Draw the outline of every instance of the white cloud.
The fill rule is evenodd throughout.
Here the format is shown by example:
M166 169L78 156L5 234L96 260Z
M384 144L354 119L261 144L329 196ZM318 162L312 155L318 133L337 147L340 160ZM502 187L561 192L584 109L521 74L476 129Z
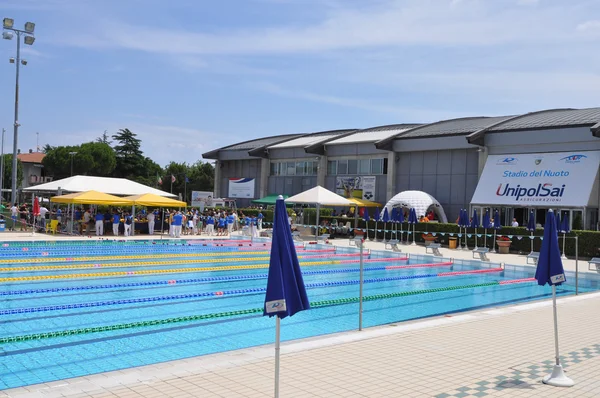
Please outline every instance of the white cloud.
M576 28L578 32L591 32L595 33L600 34L600 20L591 20L579 24Z

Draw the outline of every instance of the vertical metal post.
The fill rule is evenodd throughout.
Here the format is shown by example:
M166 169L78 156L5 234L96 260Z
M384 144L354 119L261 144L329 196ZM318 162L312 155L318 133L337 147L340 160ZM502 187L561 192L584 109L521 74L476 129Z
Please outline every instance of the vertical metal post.
M276 314L276 328L275 351L275 376L274 397L279 398L279 384L280 362L280 318Z
M20 60L20 44L21 36L19 31L15 31L17 40L16 74L14 114L14 128L13 147L12 170L11 195L11 201L13 205L17 203L17 178L18 176L17 169L18 135L18 129L19 125L18 120L19 98L19 75L21 58Z
M361 238L356 241L360 246L360 275L359 280L360 278L359 287L359 331L362 331L363 315L363 288L364 278L363 255L364 239Z
M575 283L576 295L578 295L578 237L576 234L575 239L575 266L576 270L575 279Z
M1 147L0 169L0 199L4 197L3 196L4 181L4 138L6 130L3 128L2 130Z

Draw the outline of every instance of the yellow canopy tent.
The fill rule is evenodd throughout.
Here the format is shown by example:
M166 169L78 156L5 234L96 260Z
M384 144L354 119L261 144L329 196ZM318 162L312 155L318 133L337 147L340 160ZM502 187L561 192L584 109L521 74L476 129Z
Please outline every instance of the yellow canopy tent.
M154 207L185 207L187 206L186 202L181 201L148 193L149 194L143 194L130 196L123 198L131 201L135 205L147 206Z
M151 207L186 207L187 203L186 202L160 196L155 194L148 193L146 194L135 195L124 198L129 200L132 202L133 206L137 205ZM164 209L163 212L163 216L161 220L161 240L163 235L164 217ZM132 214L135 212L132 210Z
M383 206L379 203L373 202L368 200L356 198L346 198L354 205L358 207L381 207Z
M121 198L116 196L92 190L89 191L76 193L52 197L50 200L55 203L74 204L88 204L111 205L133 205L132 201L125 198Z

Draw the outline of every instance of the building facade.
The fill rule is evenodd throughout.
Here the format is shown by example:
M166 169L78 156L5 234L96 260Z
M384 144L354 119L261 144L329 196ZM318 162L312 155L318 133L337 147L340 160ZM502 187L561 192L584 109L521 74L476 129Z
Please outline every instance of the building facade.
M202 156L216 161L215 196L230 197L231 181L242 178L251 180L255 187L252 197L239 198L238 206L250 205L252 199L272 194L294 195L318 184L338 193L385 203L397 193L408 190L424 191L437 199L443 207L450 220L455 220L461 208L493 212L497 209L505 226L516 220L521 225L527 222L532 210L537 220L543 220L547 208L557 209L572 222L577 219L585 229L598 229L600 140L600 108L584 109L557 109L498 117L472 117L448 120L427 124L400 124L361 129L351 129L260 138L211 151ZM543 195L551 188L560 188L555 197ZM518 162L521 168L517 173L513 173ZM519 185L515 195L508 195Z

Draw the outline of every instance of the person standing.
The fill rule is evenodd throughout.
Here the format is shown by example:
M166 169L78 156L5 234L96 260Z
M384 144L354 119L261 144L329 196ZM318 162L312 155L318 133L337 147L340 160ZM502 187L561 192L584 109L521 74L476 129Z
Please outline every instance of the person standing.
M102 212L98 211L95 217L95 224L96 236L102 236L104 233L104 216Z
M26 204L22 204L22 205L19 210L20 216L21 227L21 231L26 231L27 229L27 220L29 213Z
M112 216L112 226L113 236L118 236L119 234L120 216L116 210L115 210Z
M127 236L131 236L132 217L127 211L124 216L124 236L129 237Z
M48 213L48 209L44 206L41 206L40 209L40 213L38 221L38 225L41 230L45 231L46 225L46 214Z
M264 215L263 216L262 211L259 211L259 212L256 218L258 227L258 230L262 230L262 227Z
M84 224L82 228L85 228L85 234L89 236L91 233L90 229L91 229L90 225L92 222L92 218L91 213L89 208L84 212L83 219L83 224Z
M17 220L18 220L19 208L15 205L17 204L13 204L13 205L10 210L11 210L12 227L11 230L14 231L16 230Z
M199 219L198 210L195 210L192 217L193 226L192 233L194 235L198 235L198 227Z
M60 207L57 207L56 216L56 218L58 222L58 224L62 224L62 211Z
M183 221L183 216L182 214L179 210L177 213L173 215L172 220L172 226L173 234L175 238L179 238L181 234Z
M513 218L513 220L511 226L514 227L519 227L519 224L516 218Z
M148 226L148 233L149 235L153 235L154 233L155 220L155 216L154 212L150 212L147 214Z
M233 213L229 213L226 218L227 226L227 232L230 236L231 235L233 230L235 219L233 215Z
M206 234L209 236L213 236L214 234L214 227L215 221L211 213L210 215L210 212L206 218Z

